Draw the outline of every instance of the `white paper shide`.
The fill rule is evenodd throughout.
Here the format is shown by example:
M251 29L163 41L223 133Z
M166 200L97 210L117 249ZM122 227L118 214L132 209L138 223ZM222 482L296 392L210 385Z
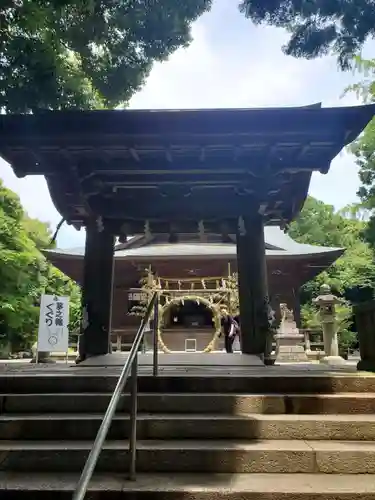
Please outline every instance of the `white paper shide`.
M68 352L69 332L68 328L69 320L69 297L61 297L50 295L41 295L40 313L38 335L38 352Z

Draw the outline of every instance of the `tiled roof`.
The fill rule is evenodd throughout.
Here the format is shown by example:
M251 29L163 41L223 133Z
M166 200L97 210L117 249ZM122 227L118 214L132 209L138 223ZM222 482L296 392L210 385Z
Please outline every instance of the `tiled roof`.
M236 245L233 243L185 243L181 242L170 244L154 244L152 242L143 246L117 250L115 254L116 258L121 260L141 258L186 257L231 257L236 255ZM318 255L336 253L338 257L344 250L339 248L325 247L298 243L291 238L276 226L269 226L265 228L265 243L270 248L266 250L266 255L271 258L282 257L289 258L294 256L313 255ZM84 247L80 247L69 249L60 249L46 250L44 254L65 257L82 257L84 254Z

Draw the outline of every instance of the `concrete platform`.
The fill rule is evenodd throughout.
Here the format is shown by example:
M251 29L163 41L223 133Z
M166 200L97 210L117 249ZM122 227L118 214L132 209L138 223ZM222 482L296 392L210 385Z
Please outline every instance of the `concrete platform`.
M216 353L173 353L169 354L159 353L158 358L159 367L240 367L244 368L249 367L258 367L265 368L265 366L259 357L254 355L238 354ZM119 352L90 358L79 364L78 367L97 367L124 366L129 356L129 352ZM139 366L150 367L153 365L153 353L147 353L144 354L140 353L138 358Z

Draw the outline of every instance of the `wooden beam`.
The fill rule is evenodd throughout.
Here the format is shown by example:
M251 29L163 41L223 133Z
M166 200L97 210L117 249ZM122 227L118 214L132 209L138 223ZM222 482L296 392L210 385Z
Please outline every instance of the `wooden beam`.
M143 234L145 221L122 218L120 219L107 219L106 224L116 235L120 234L121 228L125 221L129 230L129 234ZM181 233L186 234L197 234L197 219L176 219L174 222L174 229L173 233L177 235ZM171 217L162 220L149 220L150 231L154 234L171 234ZM222 219L219 218L216 220L209 219L204 221L206 232L212 234L220 234ZM227 221L228 230L233 234L236 232L238 225L238 218L233 218ZM269 219L266 215L264 218L265 223L268 224Z
M100 214L104 217L112 218L139 219L148 220L162 219L172 221L190 219L197 221L211 219L224 221L228 218L237 218L241 213L248 214L257 213L259 206L259 201L250 195L240 197L233 195L225 198L215 199L215 196L210 197L206 192L204 196L181 197L168 197L164 198L150 196L149 199L140 192L137 197L132 198L103 199L100 197L94 197L90 199L90 205L96 213ZM226 193L221 193L222 197Z
M33 158L33 149L26 149L12 153L4 158L14 167L16 172L25 173L29 175L37 174L52 175L57 173L66 172L66 168L72 165L76 167L80 175L84 177L89 173L93 173L108 177L136 177L144 178L151 176L173 175L179 178L185 175L212 175L216 176L245 174L253 177L272 176L284 173L310 172L329 168L330 161L318 153L299 159L288 158L282 161L278 158L266 158L266 152L233 159L210 157L206 154L203 159L199 152L195 158L174 157L173 161L169 161L166 156L161 157L157 154L142 160L138 151L130 149L128 154L114 159L109 157L104 158L101 149L93 149L89 154L85 151L72 153L65 149L53 152L40 150L38 154L39 162Z
M174 157L166 155L160 158L159 154L149 155L148 159L135 160L126 156L105 162L98 157L95 161L91 158L86 160L83 153L80 159L80 164L86 164L89 168L97 173L109 176L115 175L138 176L145 176L158 174L162 175L168 173L178 175L202 173L210 174L240 172L262 177L265 161L267 165L267 171L274 175L285 172L313 171L330 163L326 156L322 157L319 153L311 154L307 157L294 157L281 160L277 155L266 158L267 150L262 153L251 154L235 159L215 156L211 157L206 153L203 160L199 154L195 157Z

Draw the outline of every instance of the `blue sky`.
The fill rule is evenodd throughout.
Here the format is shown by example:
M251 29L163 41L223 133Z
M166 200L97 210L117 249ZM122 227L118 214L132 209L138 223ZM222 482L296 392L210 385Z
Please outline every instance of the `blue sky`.
M311 61L297 59L283 55L281 47L288 37L283 30L266 27L255 27L239 13L236 7L237 2L225 0L216 0L211 11L203 16L193 25L192 34L194 39L191 45L174 53L167 62L155 65L142 90L133 97L130 104L132 108L182 108L297 106L322 101L324 106L338 106L359 104L354 95L341 98L344 87L359 79L354 74L341 72L337 69L335 57L327 57ZM328 175L314 174L310 189L310 194L338 208L355 201L359 183L354 158L343 152L334 161ZM8 165L0 159L0 176L8 187L18 193L25 208L29 215L51 223L53 229L61 218L52 204L44 178L40 177L28 177L24 179L17 179ZM84 244L84 231L78 232L64 225L58 236L58 246L68 248ZM365 45L364 57L375 57L375 41Z

